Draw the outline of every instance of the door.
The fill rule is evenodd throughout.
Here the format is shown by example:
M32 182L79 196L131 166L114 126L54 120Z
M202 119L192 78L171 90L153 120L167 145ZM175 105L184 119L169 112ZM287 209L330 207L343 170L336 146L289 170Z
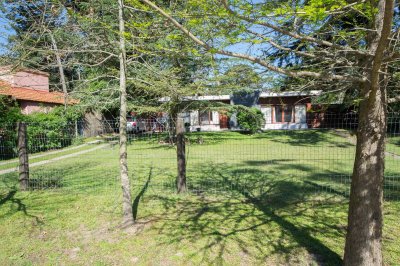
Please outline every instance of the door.
M227 115L225 114L219 114L219 120L220 128L227 129L229 125L229 120Z

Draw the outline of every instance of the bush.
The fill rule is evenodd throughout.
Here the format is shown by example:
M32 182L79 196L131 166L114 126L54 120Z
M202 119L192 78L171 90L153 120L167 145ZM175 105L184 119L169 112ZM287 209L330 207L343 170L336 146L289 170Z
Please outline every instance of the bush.
M262 126L264 123L264 117L262 113L259 109L255 108L247 108L245 109L241 109L237 114L237 121L240 127L245 130L249 131L252 133L254 133L260 130L261 130Z
M17 132L17 122L22 121L27 123L28 143L28 149L30 153L62 148L71 145L75 137L75 121L81 117L81 112L73 106L69 107L65 113L64 107L58 107L47 113L36 113L28 115L22 115L20 109L16 102L6 97L0 96L0 159L9 159L17 156L16 148Z
M0 159L8 159L16 156L16 123L21 120L23 116L20 111L20 109L15 101L7 97L0 95Z
M51 149L59 149L71 145L75 137L75 121L79 118L79 114L72 110L68 110L67 113L64 113L63 107L58 107L47 113L36 113L26 116L25 119L28 124L28 148L31 153L50 150Z

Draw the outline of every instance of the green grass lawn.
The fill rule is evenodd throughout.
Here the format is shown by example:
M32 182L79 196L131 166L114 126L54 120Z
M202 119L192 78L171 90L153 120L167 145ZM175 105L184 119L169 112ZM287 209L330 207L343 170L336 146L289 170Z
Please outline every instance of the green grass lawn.
M110 265L151 264L160 265L212 264L241 265L261 264L270 265L340 265L343 253L347 211L347 198L354 154L354 146L348 140L329 131L272 131L252 136L231 132L190 134L187 149L188 164L187 168L188 184L191 192L185 195L175 195L174 190L174 180L176 173L176 149L161 143L156 139L133 141L129 147L129 169L132 182L133 208L138 224L129 230L117 229L121 216L118 159L118 148L111 146L73 158L31 169L31 178L46 184L47 179L57 180L57 189L20 192L16 188L16 174L0 175L0 264L30 265L37 264ZM387 265L396 265L400 260L400 228L398 221L400 210L400 160L387 156L386 163L385 203L384 258ZM390 146L397 144L388 142L388 148L397 148ZM201 138L204 144L197 144Z
M70 146L64 149L54 150L32 154L32 158L29 159L29 163L33 163L43 161L62 156L75 153L82 151L87 150L94 147L93 145L77 145L73 146ZM1 160L0 163L0 170L10 169L13 168L17 168L19 164L18 157L17 159L13 158L14 159L5 160Z

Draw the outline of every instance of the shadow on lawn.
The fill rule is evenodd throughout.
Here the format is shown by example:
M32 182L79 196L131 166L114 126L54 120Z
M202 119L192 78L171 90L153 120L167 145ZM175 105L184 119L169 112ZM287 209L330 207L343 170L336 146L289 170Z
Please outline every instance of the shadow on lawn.
M274 171L262 171L254 168L235 166L202 165L197 187L194 183L190 186L196 193L196 197L189 196L184 198L167 196L163 193L154 193L152 199L160 201L166 211L161 217L169 217L160 224L159 233L165 235L167 240L165 244L194 243L200 243L201 249L189 254L188 263L191 258L201 256L202 262L220 264L225 262L227 256L239 256L241 261L249 257L263 263L274 264L309 264L316 261L325 265L340 265L342 261L341 256L323 243L316 235L322 234L326 237L343 238L345 233L345 228L339 225L343 223L343 217L334 213L332 217L325 211L315 213L315 209L325 210L346 204L347 200L341 197L329 196L323 199L313 198L315 190L312 186L289 177L277 177ZM221 193L209 194L208 190L214 190L218 181L223 187ZM278 261L273 260L276 255Z
M354 147L354 145L350 143L346 140L341 141L333 140L333 138L338 136L332 134L331 130L325 129L310 129L306 130L279 130L269 131L262 134L256 136L257 139L263 139L268 138L272 141L293 146L309 146L311 147L319 144L325 146L327 145L340 148L345 148Z
M37 225L42 225L44 224L42 220L37 216L33 215L28 212L27 208L22 199L22 198L16 196L18 192L14 188L7 193L0 199L0 208L4 208L6 206L4 205L9 205L9 211L0 214L0 218L5 218L10 216L18 212L22 212L25 216L29 217L34 218L35 221Z
M21 212L26 216L35 218L38 224L40 224L39 218L29 213L26 205L23 200L27 196L31 200L37 197L42 197L39 193L54 192L60 192L59 196L62 198L65 193L78 193L97 192L101 189L108 188L111 186L115 187L118 175L118 168L113 171L101 169L97 170L91 170L91 167L97 166L97 162L78 162L74 161L69 164L65 164L58 167L32 167L30 170L29 191L25 192L19 191L18 174L17 172L6 174L0 176L0 207L2 211L0 214L0 218L8 217L16 213ZM53 205L60 204L54 198ZM10 208L8 211L4 211L6 206Z
M314 147L315 145L319 145L328 147L345 148L354 148L355 146L346 139L339 136L328 129L308 129L306 130L273 130L251 135L245 134L238 132L194 132L186 133L187 145L204 145L202 146L220 144L229 141L229 143L235 143L240 144L240 141L247 141L254 142L258 140L264 140L293 146ZM167 150L175 147L172 145L167 145L164 141L161 145L159 137L156 137L139 140L144 143L151 143L155 145L146 148L153 150L162 149Z
M229 141L237 141L256 140L256 136L261 134L250 135L244 134L240 132L191 132L185 133L185 138L187 146L204 146L220 144ZM164 138L160 138L156 136L151 138L140 139L136 140L138 143L145 144L151 144L151 146L145 148L151 150L174 150L176 145L170 145L167 134ZM139 146L138 148L133 147L132 150L140 150L144 148Z
M134 220L138 219L137 218L138 209L140 200L143 196L147 190L149 186L152 176L152 167L150 167L149 174L145 184L144 185L136 196L133 202L132 207L132 211Z

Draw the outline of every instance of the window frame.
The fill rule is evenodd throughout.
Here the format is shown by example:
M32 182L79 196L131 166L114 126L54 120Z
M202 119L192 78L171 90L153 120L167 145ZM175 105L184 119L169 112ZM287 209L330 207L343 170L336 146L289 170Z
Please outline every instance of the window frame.
M213 119L213 115L212 111L208 110L200 111L200 110L198 111L199 123L201 125L212 125L214 124ZM207 111L208 115L208 122L204 122L202 119L202 114L206 113Z
M272 113L271 111L272 118L271 120L273 124L282 124L295 123L295 105L285 104L287 105L272 105ZM291 108L291 121L287 122L285 122L285 114L289 112L285 112L284 107L286 106L290 106ZM281 107L282 109L281 116L282 122L277 122L276 119L276 109L277 107Z

